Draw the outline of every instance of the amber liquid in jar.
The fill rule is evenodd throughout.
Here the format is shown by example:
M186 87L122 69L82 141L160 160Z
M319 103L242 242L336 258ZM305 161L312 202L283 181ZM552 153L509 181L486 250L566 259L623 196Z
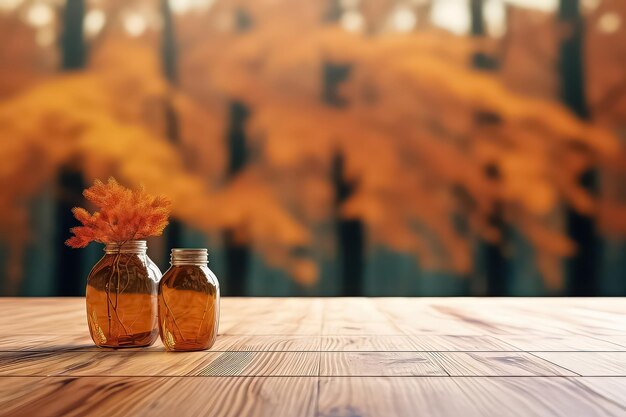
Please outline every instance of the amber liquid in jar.
M118 348L150 346L158 336L157 312L158 308L158 284L162 274L146 253L146 241L130 241L122 244L106 244L104 257L94 266L87 279L86 297L87 319L91 336L96 346Z
M173 249L171 256L171 266L165 274L159 285L159 326L161 338L166 349L172 351L188 351L209 349L215 341L218 332L220 291L217 278L208 267L208 255L206 249Z

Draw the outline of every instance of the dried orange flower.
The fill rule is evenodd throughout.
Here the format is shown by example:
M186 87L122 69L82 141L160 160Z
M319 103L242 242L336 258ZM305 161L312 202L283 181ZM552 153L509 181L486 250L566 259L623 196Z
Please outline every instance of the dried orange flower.
M82 225L71 229L74 236L64 242L69 246L75 248L83 248L93 241L104 243L118 243L160 235L168 223L171 202L167 197L149 195L143 188L132 190L120 185L114 178L110 178L106 184L97 179L94 185L84 191L83 195L99 209L92 214L80 207L75 207L72 211L75 217Z

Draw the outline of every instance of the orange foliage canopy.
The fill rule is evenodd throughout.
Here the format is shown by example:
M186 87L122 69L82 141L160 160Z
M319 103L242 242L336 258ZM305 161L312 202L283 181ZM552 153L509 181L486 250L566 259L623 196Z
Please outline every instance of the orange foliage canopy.
M353 194L340 206L338 215L363 221L371 243L418 255L421 268L451 270L466 277L472 270L477 239L498 244L507 255L516 248L505 236L511 231L518 232L533 245L536 261L549 287L562 286L562 261L578 249L565 230L562 209L566 204L581 214L592 216L616 233L626 204L593 195L579 183L581 175L588 170L622 165L623 145L607 126L579 119L561 104L540 94L522 95L505 84L516 83L538 83L550 88L558 76L555 72L550 79L523 78L543 68L525 68L511 77L476 71L470 65L475 54L486 49L493 53L500 48L472 37L461 37L435 30L416 31L409 34L378 33L356 34L322 23L324 1L302 7L295 0L277 0L270 2L222 0L204 16L195 17L196 26L184 24L186 34L180 56L181 88L191 91L195 99L217 96L245 103L250 110L245 132L263 180L291 213L312 230L322 230L336 203L331 178L334 157L341 153L345 163L344 179L355 185ZM255 25L248 31L215 29L209 37L206 22L217 21L228 5L247 13ZM349 76L334 88L342 105L330 106L321 99L330 81L323 71L328 64L349 68ZM507 56L508 64L520 67L516 57ZM555 34L549 45L557 46L560 37ZM509 35L524 40L524 35L513 31Z
M93 186L82 192L86 199L100 209L92 214L80 207L75 207L72 211L75 217L83 225L70 230L75 235L66 241L67 245L74 248L83 248L93 241L102 243L121 242L161 235L168 222L170 211L171 201L165 196L154 196L146 192L142 187L136 190L129 189L119 184L112 176L106 184L97 179Z
M0 183L4 184L0 197L0 237L7 245L7 280L14 289L23 273L21 266L27 243L33 238L29 229L28 207L34 196L51 184L61 166L72 166L80 170L86 179L116 177L125 184L134 186L142 184L148 192L168 195L172 201L172 216L197 229L209 233L227 229L256 243L256 248L273 266L286 268L299 282L312 282L315 274L315 265L307 259L292 254L290 248L306 245L309 238L308 231L277 201L269 187L264 187L258 170L246 169L237 180L225 188L220 184L224 161L223 140L226 116L210 103L201 106L170 88L161 75L155 48L141 42L121 41L115 37L103 39L90 53L90 66L84 71L54 77L0 102L0 156L4 162L0 170ZM180 124L180 143L175 145L166 139L159 121L163 120L162 104L164 96L171 98Z

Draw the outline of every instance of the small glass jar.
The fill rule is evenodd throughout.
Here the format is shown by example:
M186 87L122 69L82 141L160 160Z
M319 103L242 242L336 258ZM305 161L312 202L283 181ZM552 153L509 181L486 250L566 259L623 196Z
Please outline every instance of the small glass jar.
M164 275L159 285L159 309L160 335L166 349L172 351L190 351L209 349L215 341L218 331L220 304L220 293L218 279L208 267L208 254L206 249L171 249L171 266Z
M162 275L159 269L146 254L147 245L144 239L122 243L110 243L105 246L105 254L96 264L90 273L87 282L86 297L87 317L91 336L96 346L118 348L150 346L158 336L158 322L157 318L158 304L158 284Z

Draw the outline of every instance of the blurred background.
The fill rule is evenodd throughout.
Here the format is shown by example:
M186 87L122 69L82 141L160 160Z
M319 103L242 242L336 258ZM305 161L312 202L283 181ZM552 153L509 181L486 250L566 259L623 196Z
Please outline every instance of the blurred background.
M149 241L149 256L165 271L171 247L209 247L211 268L219 275L224 295L276 296L353 295L382 296L457 296L626 295L626 71L626 1L617 0L0 0L0 294L30 296L83 295L88 272L102 254L101 244L75 251L62 245L75 223L69 209L86 205L80 193L96 179L113 176L126 186L144 185L150 192L167 194L174 200L173 219L164 236Z

